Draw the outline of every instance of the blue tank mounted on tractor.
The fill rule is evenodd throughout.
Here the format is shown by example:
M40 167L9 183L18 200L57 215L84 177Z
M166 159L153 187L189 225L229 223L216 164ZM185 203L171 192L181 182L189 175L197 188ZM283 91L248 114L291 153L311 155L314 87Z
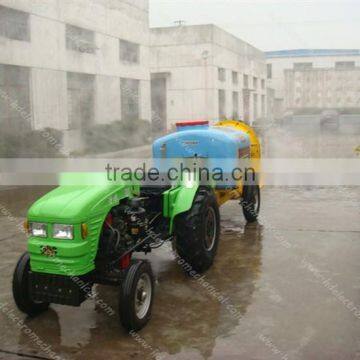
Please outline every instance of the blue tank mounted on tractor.
M221 169L223 176L222 180L217 182L217 188L235 188L239 185L237 180L232 175L234 169L239 169L241 160L245 164L244 160L259 157L260 151L260 146L257 138L253 130L244 123L233 121L226 121L220 122L211 127L207 121L194 121L177 123L177 132L165 136L155 141L153 145L153 156L156 164L162 173L166 173L172 166L179 167L181 163L187 166L191 166L197 164L203 168L205 167L209 170L219 171Z
M194 157L216 159L214 158L230 158L234 159L238 157L239 152L250 155L250 142L249 135L238 129L228 126L209 126L209 122L202 122L197 122L177 123L177 132L170 134L155 141L153 145L153 154L154 158L192 158Z

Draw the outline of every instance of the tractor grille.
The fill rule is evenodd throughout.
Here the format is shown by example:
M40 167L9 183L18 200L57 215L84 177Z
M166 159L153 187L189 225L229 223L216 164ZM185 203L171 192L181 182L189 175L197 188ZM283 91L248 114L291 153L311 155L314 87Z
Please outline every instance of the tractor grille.
M76 306L80 306L83 301L91 294L91 284L88 280L88 276L76 277L72 278L69 276L56 275L31 272L29 274L29 284L30 294L33 301L46 302L65 305Z

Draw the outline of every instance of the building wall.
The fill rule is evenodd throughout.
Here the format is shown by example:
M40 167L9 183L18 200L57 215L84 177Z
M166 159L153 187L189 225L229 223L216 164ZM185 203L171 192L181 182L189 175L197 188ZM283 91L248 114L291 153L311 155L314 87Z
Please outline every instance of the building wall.
M224 90L226 98L225 105L225 115L228 119L233 117L233 92L238 92L239 100L239 117L243 118L243 103L242 98L244 88L243 79L243 74L248 74L250 78L254 76L258 78L259 87L257 91L259 97L266 96L266 89L261 90L261 79L265 80L266 67L263 53L239 39L212 25L203 25L199 26L185 26L151 29L151 60L150 65L152 74L166 74L167 82L167 127L170 128L178 121L194 119L206 119L213 122L219 119L219 90ZM219 81L219 68L223 68L225 72L225 81ZM233 84L232 77L232 71L238 72L238 84ZM258 101L258 114L261 114L261 101ZM254 120L253 108L250 115L250 121Z
M360 110L360 67L349 70L329 68L306 70L301 71L297 70L285 70L285 76L286 107L293 110L306 109L356 109Z
M335 66L336 62L355 62L355 67L360 67L360 51L354 50L309 50L307 51L287 51L287 55L283 52L279 52L278 56L272 53L267 53L267 63L271 68L272 77L267 79L269 87L275 90L275 98L277 103L277 107L281 109L282 114L288 110L293 101L291 93L289 93L289 89L295 87L295 84L290 84L291 79L299 78L300 75L295 76L291 75L294 68L294 64L301 63L312 63L314 71L310 73L306 72L309 77L314 76L314 79L309 79L314 88L310 89L312 93L317 89L316 91L322 91L321 97L329 95L325 92L330 89L326 87L318 88L322 81L318 79L324 76L319 74L330 74L332 71L336 73ZM352 75L347 79L338 77L336 83L331 83L336 88L341 86L345 87L344 80L351 81ZM356 79L357 73L356 69L353 75ZM296 56L297 53L304 53L300 56ZM305 104L308 101L304 100ZM304 92L304 96L307 96Z
M295 63L304 63L308 62L313 63L313 68L333 68L336 62L345 61L355 61L356 66L360 66L360 56L326 56L322 57L302 57L280 58L268 58L266 62L272 65L272 78L268 80L268 86L275 89L276 93L276 97L281 98L285 97L285 70L293 69Z
M266 105L264 109L261 108L261 97L266 95L265 70L265 60L264 55L261 51L229 34L216 27L214 29L214 46L213 48L215 72L215 87L225 90L226 98L226 118L232 118L233 114L233 109L232 92L238 92L239 96L239 118L244 119L244 104L243 93L246 89L250 90L250 102L249 106L250 110L250 122L265 117ZM217 72L219 68L225 68L226 77L226 81L219 81ZM234 70L238 74L238 84L233 84L232 73ZM244 76L248 76L248 88L244 82ZM254 98L256 95L258 99L256 109L254 109L255 103ZM257 78L257 85L255 85L254 78ZM264 86L262 89L262 79L264 82ZM216 115L219 112L217 108Z
M0 64L10 64L30 68L31 72L31 94L32 112L31 120L33 128L53 127L65 131L65 139L69 133L67 83L67 72L90 74L95 76L95 93L94 120L96 124L110 123L115 120L121 120L120 77L140 80L140 106L142 119L150 120L150 92L148 0L74 0L70 1L54 0L31 2L27 0L0 0L1 5L29 13L30 41L13 40L0 35ZM66 30L67 24L83 28L94 32L95 49L93 54L66 49ZM140 63L127 63L120 60L119 49L120 38L140 45ZM65 140L70 149L76 146L76 141Z

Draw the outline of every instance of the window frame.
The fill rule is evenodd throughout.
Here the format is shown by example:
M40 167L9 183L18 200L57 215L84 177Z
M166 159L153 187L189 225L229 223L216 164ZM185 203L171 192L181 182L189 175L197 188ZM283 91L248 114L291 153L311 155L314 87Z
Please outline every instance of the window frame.
M222 67L218 67L218 81L222 82L226 82L226 69Z
M243 88L245 89L249 89L249 75L245 74L243 76Z
M92 74L73 72L66 72L67 84L67 91L68 113L68 130L79 130L84 129L91 126L95 124L95 115L96 93L96 76ZM74 111L74 107L72 105L72 99L74 98L74 94L80 95L79 97L82 101L82 96L86 95L91 97L91 107L86 107L87 111L91 110L90 111L91 117L84 115L82 110L81 113L73 115L70 111ZM90 119L87 121L83 119ZM73 79L69 79L72 77L73 75ZM74 122L73 117L75 120Z
M293 69L296 71L312 70L313 68L313 62L294 62L293 65Z
M94 55L97 48L96 43L95 32L91 30L70 24L66 24L65 29L65 41L67 50L77 52L77 53L88 54ZM91 39L82 38L84 35L89 37ZM70 33L73 32L73 34Z
M126 40L122 39L119 39L119 58L121 62L129 64L140 64L140 53L141 55L140 48L140 44ZM136 50L133 52L133 56L123 56L124 54L123 49L124 51L124 46L128 47L127 52L125 48L125 54L130 54L129 49L134 48L131 50Z
M1 108L0 121L1 125L0 127L4 126L8 129L19 131L26 128L31 129L33 125L33 121L31 89L31 68L22 66L4 64L0 64L0 96L0 100L5 106ZM16 74L13 79L10 74ZM17 122L13 124L14 120ZM3 74L1 74L2 69Z
M240 95L238 91L234 91L232 92L233 112L233 120L238 120L239 118L239 95ZM236 101L233 100L237 99L236 100ZM236 107L235 105L236 103Z
M253 87L254 89L258 89L258 78L254 76L253 77Z
M335 64L335 69L345 70L349 70L357 68L356 67L356 62L354 61L336 61Z
M31 42L30 14L26 12L11 8L6 6L0 5L0 36L1 36L10 40L22 41L27 42ZM16 21L15 19L17 16L22 17L22 21ZM17 30L22 29L25 33L19 36L20 32Z
M272 64L273 65L272 63L268 63L267 66L267 79L272 79L273 77L273 68Z
M139 79L125 78L120 78L121 115L121 121L133 121L140 120L141 114L141 82ZM137 92L132 96L127 95L124 90L125 86L131 91ZM131 87L136 83L136 91ZM136 109L130 109L130 107L136 105ZM134 99L138 99L135 102ZM130 87L129 84L132 84Z
M232 71L232 81L233 85L238 85L239 83L239 73L236 71Z
M223 89L218 89L218 93L219 113L219 119L223 119L226 118L226 91ZM221 101L222 95L223 97L223 101Z

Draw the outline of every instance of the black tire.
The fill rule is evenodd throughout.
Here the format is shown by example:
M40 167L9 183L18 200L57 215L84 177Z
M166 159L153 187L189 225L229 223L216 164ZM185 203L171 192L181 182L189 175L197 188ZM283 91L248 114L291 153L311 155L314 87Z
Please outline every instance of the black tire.
M243 211L244 216L248 223L251 223L256 222L260 211L260 205L261 201L260 192L260 187L257 185L253 186L249 186L245 185L244 188L243 193L243 197L241 203Z
M120 291L119 311L121 324L128 331L138 331L144 327L147 324L151 317L154 294L154 278L151 267L148 261L140 260L131 265L122 284ZM149 301L148 306L144 306L143 314L138 314L137 307L141 303L140 296L143 296L142 290L138 289L139 280L144 278L148 279L151 293L147 295L145 302Z
M175 248L178 254L187 263L182 266L188 275L192 269L198 273L202 273L209 269L213 263L215 256L216 256L220 233L220 214L216 198L213 192L207 189L200 188L194 200L192 207L188 212L178 215L175 220Z
M49 303L41 302L36 302L32 301L29 291L29 282L30 260L29 252L25 252L19 259L14 271L12 287L14 300L19 310L28 315L33 317L47 310L49 306Z

